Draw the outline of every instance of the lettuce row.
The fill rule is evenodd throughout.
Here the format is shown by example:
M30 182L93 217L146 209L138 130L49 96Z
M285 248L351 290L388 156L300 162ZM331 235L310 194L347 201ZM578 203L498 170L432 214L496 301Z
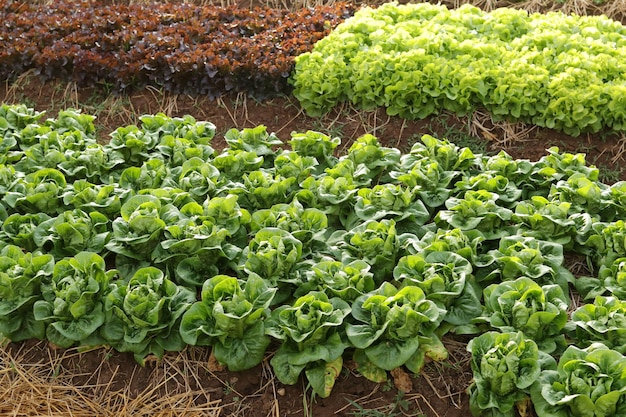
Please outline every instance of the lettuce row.
M263 126L228 132L227 148L219 152L212 149L213 125L185 117L143 116L140 126L116 130L111 145L90 144L90 118L78 112L63 112L62 121L40 121L36 113L15 107L16 116L0 107L11 120L0 168L0 309L5 312L0 331L8 339L47 338L61 346L106 344L135 355L137 362L191 345L211 346L217 359L234 370L256 366L274 341L280 352L271 363L282 382L292 383L303 374L319 396L329 395L347 351L352 355L361 375L376 381L386 380L388 371L402 365L417 373L428 359L441 360L448 355L441 338L448 332L470 335L497 330L504 334L520 332L519 340L533 338L540 350L559 356L569 343L590 344L604 337L613 350L623 350L619 329L621 307L609 297L621 297L624 259L623 182L609 185L598 182L598 169L587 164L582 154L561 153L554 147L538 161L515 160L503 152L488 157L426 135L405 154L381 145L373 135L361 136L341 157L335 153L340 140L313 131L293 134L290 150ZM63 169L30 165L28 152L39 128L46 138L65 137L65 159L99 147L115 164L101 163L97 175L71 174ZM485 391L498 385L477 382L472 409L492 414L502 393ZM573 252L587 257L598 276L576 278L563 267L566 254ZM569 285L574 284L589 303L565 325ZM507 346L492 346L497 352L508 352ZM528 396L528 386L514 388ZM507 337L496 339L508 345Z
M388 3L376 8L363 7L314 46L313 50L297 57L295 69L290 80L300 104L311 115L322 115L341 102L350 102L364 109L385 107L388 114L413 119L419 119L446 110L462 116L484 107L497 119L516 119L578 135L584 131L598 131L603 128L624 130L626 121L622 96L626 87L620 66L626 56L625 29L620 23L603 16L580 16L557 13L540 14L504 7L487 13L469 4L455 9L427 3L402 5Z

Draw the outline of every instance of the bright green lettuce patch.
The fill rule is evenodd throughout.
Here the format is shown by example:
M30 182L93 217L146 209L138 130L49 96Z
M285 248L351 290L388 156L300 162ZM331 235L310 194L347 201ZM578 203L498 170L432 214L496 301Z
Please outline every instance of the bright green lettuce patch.
M500 8L488 13L467 4L451 11L444 6L426 3L402 5L387 3L375 9L363 8L315 45L313 51L297 56L295 71L291 79L295 95L309 115L321 115L341 102L350 102L362 108L386 107L388 114L412 119L421 118L447 110L462 116L484 107L497 119L516 119L578 135L583 131L597 131L604 127L622 131L626 126L624 100L626 85L622 65L626 57L625 29L621 24L606 17L565 15L561 13L531 14L523 10Z

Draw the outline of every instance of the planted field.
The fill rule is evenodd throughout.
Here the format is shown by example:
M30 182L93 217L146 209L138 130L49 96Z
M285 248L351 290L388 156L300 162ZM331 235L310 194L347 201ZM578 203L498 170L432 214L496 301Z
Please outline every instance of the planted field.
M391 42L403 30L388 26L390 13L405 13L414 27L413 11L430 12L429 24L494 23L490 36L504 36L497 18L526 19L525 12L503 10L491 15L468 6L450 11L438 6L383 6L364 12L346 3L297 11L224 9L189 5L106 5L104 14L92 13L96 3L86 1L51 7L3 4L9 46L0 62L9 81L2 92L0 166L0 333L8 340L1 352L1 413L64 415L419 415L552 416L625 414L623 367L624 275L626 260L622 158L624 142L617 111L623 75L618 71L624 27L604 17L591 19L604 30L587 34L614 59L587 61L585 94L599 86L598 105L581 104L587 116L573 120L570 106L550 113L551 100L563 102L548 89L521 89L524 99L546 98L546 107L533 107L538 114L562 114L550 125L514 112L499 113L482 99L504 93L505 77L480 90L447 84L468 100L403 80L417 97L432 93L423 106L404 100L402 115L419 114L418 120L398 118L384 100L368 102L325 87L344 101L317 118L307 114L298 71L305 58L357 24L358 30ZM303 42L286 56L281 74L270 70L274 49L259 50L258 69L232 66L262 44L286 51L285 42ZM594 43L541 49L543 58L565 59ZM44 34L32 28L14 40L16 30L52 15L61 26ZM216 39L223 39L223 66L209 66ZM205 66L180 66L192 51ZM296 34L319 26L319 42ZM535 63L534 70L555 74L568 71ZM382 25L370 17L367 25L357 20L380 10ZM368 88L390 91L381 76ZM539 14L525 23L541 27ZM396 45L413 45L408 36ZM320 68L301 79L313 80Z

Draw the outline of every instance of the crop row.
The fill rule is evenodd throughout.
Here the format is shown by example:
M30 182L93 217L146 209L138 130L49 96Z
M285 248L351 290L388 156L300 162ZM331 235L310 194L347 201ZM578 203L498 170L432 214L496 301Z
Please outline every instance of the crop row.
M101 4L93 0L80 0L38 4L3 2L0 8L0 76L12 79L31 69L45 77L75 81L81 85L102 85L112 90L123 91L148 85L157 85L169 91L212 96L219 96L230 91L243 91L260 98L288 92L288 78L291 73L295 56L307 51L341 21L353 14L355 6L344 3L289 12L270 8L253 9L164 3L124 5L120 4Z
M604 128L619 130L626 128L625 106L626 82L622 64L626 58L626 30L623 25L604 16L580 16L557 13L542 14L503 8L488 13L467 4L451 11L444 6L425 3L401 5L389 3L375 9L363 8L317 43L312 51L298 56L293 77L294 94L311 115L323 114L341 102L350 102L363 108L386 107L388 114L414 119L421 118L447 110L463 116L484 107L497 119L519 120L577 135L585 131L596 132Z
M473 413L514 416L516 403L531 397L539 416L589 415L591 406L608 416L625 415L625 374L626 266L626 183L604 184L598 181L598 169L587 165L582 154L559 153L555 147L537 162L514 159L504 152L488 157L427 135L406 154L383 146L370 134L357 139L344 156L334 154L340 141L317 132L293 133L288 147L262 126L224 134L228 146L218 153L211 146L216 126L189 117L171 118L161 114L141 117L141 126L118 127L107 146L96 144L93 117L70 109L42 122L42 114L22 106L0 106L0 333L10 340L47 339L61 347L108 345L121 352L131 352L141 364L147 355L182 350L186 345L211 346L216 358L234 372L260 364L272 342L276 350L270 362L279 381L293 385L303 373L318 396L329 396L345 356L352 355L362 375L377 382L387 378L387 372L403 365L417 374L427 359L442 360L448 356L441 338L448 333L475 335L469 345L475 381L469 389ZM586 256L595 273L575 278L564 266L567 252ZM586 303L574 309L568 293L575 288Z

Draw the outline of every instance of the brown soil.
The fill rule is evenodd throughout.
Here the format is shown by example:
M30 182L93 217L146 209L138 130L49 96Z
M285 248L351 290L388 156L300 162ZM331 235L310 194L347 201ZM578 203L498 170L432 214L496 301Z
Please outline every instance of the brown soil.
M83 352L56 349L44 342L9 343L0 352L0 415L91 416L95 415L172 416L192 415L265 417L270 416L390 416L413 415L460 417L470 415L465 390L471 381L465 339L451 336L444 339L451 358L441 363L428 363L421 375L396 374L386 383L374 384L354 372L354 365L348 361L330 397L325 399L313 398L304 381L294 386L284 386L273 377L268 361L249 371L237 373L221 370L211 361L209 349L191 348L179 353L169 353L161 360L150 361L144 368L138 366L130 355L117 353L104 348ZM495 152L503 148L514 157L535 160L544 155L546 147L557 146L564 151L587 153L587 162L600 166L606 183L626 179L626 173L623 167L626 140L623 134L605 133L574 138L554 131L512 123L492 123L486 115L478 114L466 119L444 114L417 122L388 117L383 110L364 112L345 106L320 119L307 117L293 98L276 98L259 104L242 95L224 97L216 101L188 96L172 96L150 88L124 97L110 96L98 89L79 89L71 84L42 83L34 76L26 74L15 83L0 87L0 102L27 104L53 118L59 110L72 107L97 116L99 138L105 143L111 131L120 126L138 123L138 115L163 112L171 116L193 115L197 120L209 120L217 126L218 132L214 145L218 149L225 144L221 135L229 129L264 125L286 142L293 131L317 130L342 138L342 149L346 149L354 139L365 133L372 133L386 146L393 146L405 151L424 134L446 137L462 146L471 145L477 152Z

